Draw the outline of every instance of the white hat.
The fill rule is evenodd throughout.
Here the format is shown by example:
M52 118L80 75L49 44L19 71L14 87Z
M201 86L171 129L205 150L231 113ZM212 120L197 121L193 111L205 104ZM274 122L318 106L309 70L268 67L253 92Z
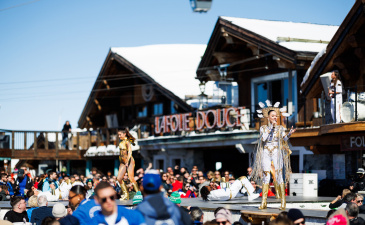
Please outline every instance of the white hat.
M357 174L358 173L365 174L365 170L362 168L358 168Z
M52 211L52 215L56 218L62 218L66 216L67 214L67 210L65 206L61 203L56 203L53 207Z

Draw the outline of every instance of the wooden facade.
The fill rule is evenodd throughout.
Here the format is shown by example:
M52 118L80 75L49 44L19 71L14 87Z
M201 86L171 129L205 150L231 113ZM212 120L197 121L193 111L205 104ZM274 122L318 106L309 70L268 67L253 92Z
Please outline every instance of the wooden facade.
M331 41L328 45L325 53L316 63L310 73L308 78L301 87L303 95L306 99L319 99L324 90L320 80L319 76L325 73L335 70L339 71L345 91L354 91L357 86L357 92L365 91L365 55L363 55L365 44L365 0L357 0ZM365 125L364 121L355 121L355 122L334 124L326 124L320 123L316 127L305 129L300 129L292 136L291 141L292 145L297 146L308 146L315 154L334 154L348 151L348 148L343 146L343 139L350 135L355 136L361 134L365 129ZM365 150L365 145L359 148L354 148L354 151ZM310 111L307 113L312 113L315 111ZM344 102L348 101L344 98Z
M115 53L110 50L95 83L81 115L78 124L80 128L108 128L106 116L115 114L119 123L113 128L124 127L132 127L139 124L143 132L147 132L151 135L154 131L153 127L154 121L154 108L155 104L162 104L162 111L160 115L172 114L172 106L178 112L189 112L193 109L181 99L155 81L155 80L143 71L121 56ZM142 89L147 86L153 88L154 93L152 98L147 101L142 97ZM144 111L147 107L146 114Z
M207 49L202 59L197 71L197 77L201 82L214 81L220 81L219 71L212 67L229 63L230 67L227 71L227 80L237 82L239 91L239 105L248 108L252 108L256 103L251 100L252 87L251 79L260 78L269 75L281 73L291 73L296 70L297 81L302 80L317 52L301 51L295 51L287 48L267 38L239 26L222 18L219 18L209 41ZM298 121L304 121L304 116L303 101L298 99ZM307 101L308 107L318 107L315 101ZM297 92L297 96L300 96L299 89L300 89L299 82L295 84ZM286 106L286 101L281 103ZM269 100L275 101L274 98ZM284 91L289 93L289 90Z

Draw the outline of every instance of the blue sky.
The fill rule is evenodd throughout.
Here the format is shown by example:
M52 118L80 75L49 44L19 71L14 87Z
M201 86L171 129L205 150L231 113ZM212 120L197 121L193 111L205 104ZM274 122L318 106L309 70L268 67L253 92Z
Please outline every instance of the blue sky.
M207 13L193 13L188 0L46 0L42 0L6 10L2 9L33 1L31 0L0 0L0 105L0 128L22 130L59 130L66 120L70 120L72 126L77 128L77 122L93 85L110 47L127 47L157 44L185 43L190 44L207 44L218 16L228 16L261 19L336 25L340 25L354 3L354 0L308 0L304 1L294 0L213 0L212 10Z

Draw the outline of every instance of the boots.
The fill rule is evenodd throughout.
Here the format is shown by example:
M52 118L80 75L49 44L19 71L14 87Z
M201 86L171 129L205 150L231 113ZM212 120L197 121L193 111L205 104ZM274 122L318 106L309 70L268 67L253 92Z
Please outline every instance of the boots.
M120 182L122 193L120 200L129 200L129 193L127 188L124 182L123 180L121 184Z
M134 189L136 193L139 191L138 184L136 183L132 183Z
M282 182L279 186L280 193L281 199L281 207L278 209L282 210L285 210L286 206L286 202L285 189L285 184L283 183Z
M267 184L263 183L262 188L262 202L258 209L267 209L267 199L269 187L269 184Z
M280 199L281 198L279 186L277 182L276 181L272 182L274 183L275 193L276 191L275 195L276 199Z

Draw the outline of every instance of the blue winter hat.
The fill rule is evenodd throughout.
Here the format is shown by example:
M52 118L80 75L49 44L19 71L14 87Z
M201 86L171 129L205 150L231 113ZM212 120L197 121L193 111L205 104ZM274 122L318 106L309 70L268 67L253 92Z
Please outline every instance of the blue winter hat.
M159 189L161 185L161 180L160 173L156 170L148 170L144 175L142 183L145 190L151 191L155 191Z

